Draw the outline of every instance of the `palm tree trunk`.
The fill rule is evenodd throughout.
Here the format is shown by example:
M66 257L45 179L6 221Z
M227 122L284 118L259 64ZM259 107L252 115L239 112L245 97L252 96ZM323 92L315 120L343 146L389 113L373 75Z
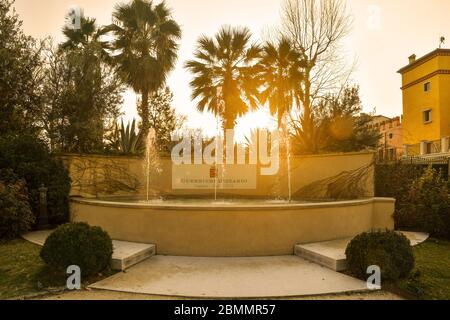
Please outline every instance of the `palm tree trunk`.
M234 130L235 126L235 119L232 117L225 117L223 121L223 129L224 139L223 141L224 145L223 149L225 158L224 160L226 160L228 140L227 137L227 131L230 130ZM233 131L233 135L230 136L231 140L234 141L234 133ZM231 149L232 150L234 150L234 144L230 145Z
M144 140L147 136L150 128L149 117L149 95L148 90L143 90L142 94L141 111L142 125L142 129Z
M280 109L278 112L278 129L281 130L279 129L284 129L283 124L283 119L284 115L281 111Z

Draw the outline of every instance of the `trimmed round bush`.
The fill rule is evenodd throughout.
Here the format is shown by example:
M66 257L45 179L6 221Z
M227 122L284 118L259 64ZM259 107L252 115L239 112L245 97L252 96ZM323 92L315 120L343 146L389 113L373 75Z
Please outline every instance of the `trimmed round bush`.
M17 177L12 170L6 169L0 169L0 240L10 240L18 237L23 233L27 232L32 226L35 220L28 200L28 194L25 181Z
M367 273L367 267L374 265L379 266L381 270L381 275L383 280L394 282L408 277L413 269L415 261L412 249L409 240L403 235L390 230L383 232L376 232L364 233L357 236L351 241L346 250L347 262L349 271L356 276L362 279L367 279L369 275Z
M109 235L99 227L92 227L85 223L69 223L59 227L48 237L40 254L41 258L51 267L57 270L65 271L68 266L75 265L80 267L83 276L89 276L94 275L102 271L109 266L111 260L113 249L112 241Z

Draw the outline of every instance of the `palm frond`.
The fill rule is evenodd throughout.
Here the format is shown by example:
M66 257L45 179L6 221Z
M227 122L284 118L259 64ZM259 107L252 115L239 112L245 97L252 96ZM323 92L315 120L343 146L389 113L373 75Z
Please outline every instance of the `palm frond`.
M164 85L168 74L175 66L178 50L178 42L181 37L181 28L171 17L171 13L164 1L155 6L152 1L140 0L132 0L132 2L116 5L113 15L113 23L107 30L113 35L114 39L111 44L111 48L117 53L114 58L124 81L138 93L154 92Z
M250 43L251 33L248 28L233 28L229 26L223 26L212 39L204 35L198 39L194 59L186 62L184 67L194 75L190 85L192 92L192 99L197 101L197 107L199 111L209 111L222 117L224 127L230 128L234 127L237 118L243 115L251 109L255 109L259 106L258 99L258 89L260 82L257 77L258 72L255 66L262 50L258 45Z
M263 48L260 64L258 68L262 82L263 88L259 97L261 104L269 103L269 108L272 115L278 115L278 125L281 126L282 115L286 112L290 111L296 103L303 79L303 67L304 63L290 41L282 37L277 44L271 43L266 43Z

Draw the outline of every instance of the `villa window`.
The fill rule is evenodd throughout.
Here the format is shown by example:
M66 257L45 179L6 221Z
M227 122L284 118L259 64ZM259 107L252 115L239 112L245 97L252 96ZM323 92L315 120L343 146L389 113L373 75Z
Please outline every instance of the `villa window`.
M424 111L423 112L423 121L425 124L433 122L432 121L432 110L426 110Z
M389 134L389 139L393 139L393 134L391 134L393 133Z
M425 92L429 92L431 89L431 82L428 82L424 84L424 90Z

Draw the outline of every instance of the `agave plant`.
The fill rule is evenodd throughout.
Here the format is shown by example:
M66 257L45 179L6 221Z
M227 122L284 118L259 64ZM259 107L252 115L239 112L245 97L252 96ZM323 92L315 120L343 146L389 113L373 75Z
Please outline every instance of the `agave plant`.
M144 143L143 134L141 130L136 131L136 120L134 120L130 123L130 121L125 128L125 126L122 119L120 129L116 130L119 132L118 149L121 153L129 155L133 155L140 154L144 151Z

